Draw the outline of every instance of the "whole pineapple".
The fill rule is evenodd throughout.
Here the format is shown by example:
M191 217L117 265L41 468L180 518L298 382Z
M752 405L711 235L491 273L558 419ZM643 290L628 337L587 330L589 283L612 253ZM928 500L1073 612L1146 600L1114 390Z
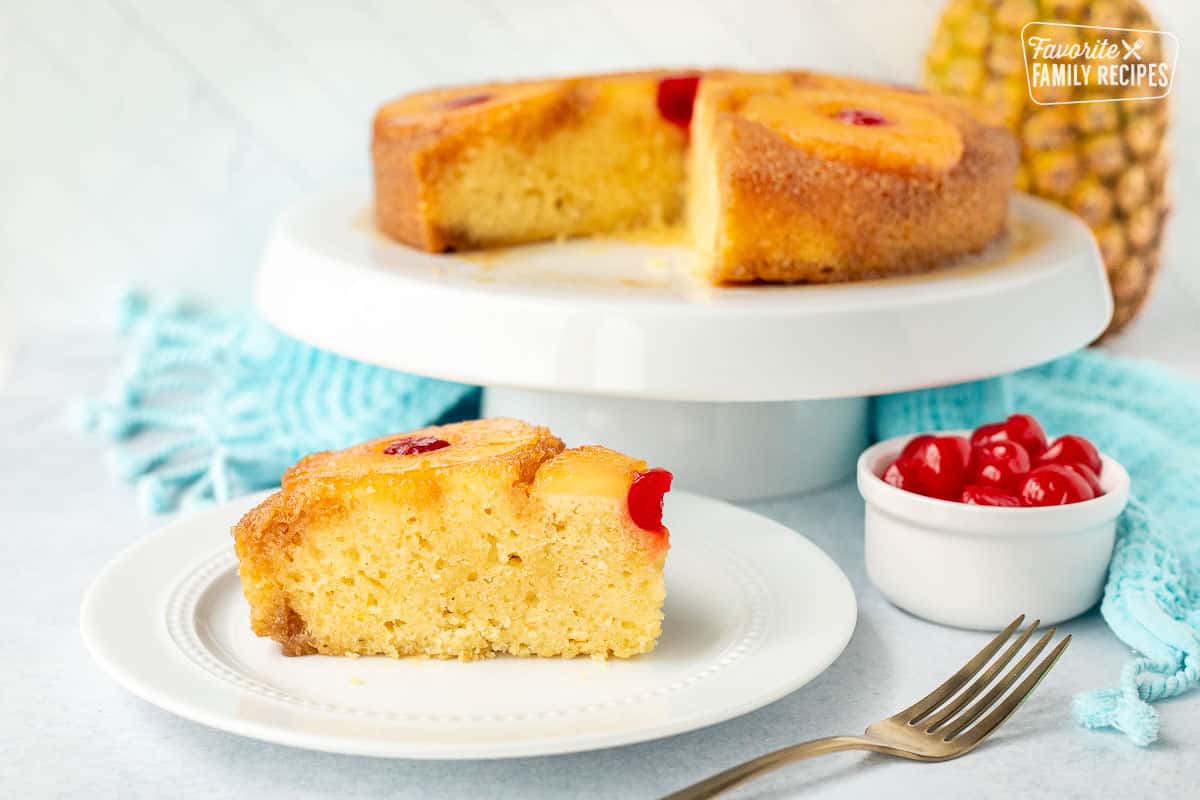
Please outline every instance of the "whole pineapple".
M1029 98L1019 31L1029 21L1058 22L1109 27L1156 29L1153 19L1138 0L951 0L943 13L926 58L926 83L930 89L976 98L1001 113L1022 144L1022 162L1016 188L1059 202L1081 216L1093 229L1105 261L1116 305L1109 333L1117 331L1137 314L1148 294L1160 261L1162 230L1170 209L1165 186L1168 168L1165 144L1168 110L1167 99L1038 106ZM1068 87L1039 92L1039 99L1059 101L1095 97L1094 89ZM1158 60L1158 51L1151 51L1146 60Z

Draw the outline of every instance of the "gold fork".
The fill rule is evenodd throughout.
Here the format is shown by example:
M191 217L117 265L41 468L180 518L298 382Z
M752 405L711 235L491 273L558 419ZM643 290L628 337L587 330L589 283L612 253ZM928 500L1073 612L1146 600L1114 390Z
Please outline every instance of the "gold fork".
M837 736L818 739L778 750L729 769L671 795L663 800L697 800L714 797L737 785L796 761L824 754L849 750L866 750L918 761L933 762L949 760L970 752L994 732L1034 690L1066 649L1071 639L1069 634L1040 662L1008 696L1004 696L1051 641L1057 629L1051 627L1016 664L978 700L967 707L991 683L1026 644L1040 623L1036 620L989 666L989 662L1025 620L1021 614L956 673L926 696L901 712L868 726L863 736ZM976 678L964 691L956 695L972 678Z

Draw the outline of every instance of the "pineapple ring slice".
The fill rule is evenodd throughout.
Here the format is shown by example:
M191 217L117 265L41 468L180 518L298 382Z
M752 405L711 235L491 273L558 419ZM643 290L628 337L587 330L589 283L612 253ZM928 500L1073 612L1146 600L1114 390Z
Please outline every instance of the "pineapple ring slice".
M944 171L953 168L960 160L964 149L961 134L952 122L914 97L899 93L794 89L784 93L756 95L749 98L739 111L743 117L772 129L795 145L823 158L850 161L869 167L883 169ZM845 120L845 112L866 112L883 117L884 124L857 125Z

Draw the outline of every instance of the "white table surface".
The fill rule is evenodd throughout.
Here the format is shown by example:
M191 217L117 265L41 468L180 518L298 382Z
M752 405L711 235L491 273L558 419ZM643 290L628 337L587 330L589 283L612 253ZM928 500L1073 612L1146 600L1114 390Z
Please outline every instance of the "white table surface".
M131 491L108 476L99 442L76 435L64 423L64 404L71 396L99 391L119 359L119 343L105 332L62 327L22 336L9 346L7 374L0 358L0 708L0 794L17 798L58 796L211 798L382 797L652 797L774 748L829 733L853 733L915 700L979 647L987 636L927 624L890 606L865 579L862 554L861 503L851 484L805 497L758 503L751 507L802 531L827 551L849 575L861 603L858 628L844 655L819 679L782 700L739 719L665 740L593 753L513 761L445 763L377 760L306 752L244 739L187 722L127 694L90 662L78 635L78 600L93 575L114 553L162 523L136 513ZM1159 743L1143 751L1116 733L1082 731L1069 720L1069 698L1075 690L1111 685L1129 654L1095 612L1062 626L1076 637L1065 657L1034 696L989 744L962 760L927 766L860 754L833 755L789 769L744 790L740 796L903 797L1092 797L1101 789L1110 796L1184 796L1200 761L1200 695L1192 695L1159 705L1164 729ZM1163 292L1145 321L1116 344L1120 350L1155 354L1196 375L1197 306L1177 292Z

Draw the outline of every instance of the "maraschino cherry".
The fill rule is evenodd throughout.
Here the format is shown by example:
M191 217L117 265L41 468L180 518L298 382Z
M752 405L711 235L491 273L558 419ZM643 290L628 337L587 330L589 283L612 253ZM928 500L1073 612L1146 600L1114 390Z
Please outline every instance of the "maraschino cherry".
M1099 496L1104 494L1098 475L1086 465L1076 463L1063 465L1080 475L1092 490L1095 496Z
M1103 462L1095 446L1084 437L1065 434L1048 445L1044 431L1036 418L1026 414L1012 414L1004 421L985 424L975 429L969 440L961 436L924 434L912 438L881 476L886 483L903 490L935 498L968 504L1006 507L1058 505L1086 501L1104 494L1100 479Z
M1011 492L999 487L984 485L967 485L963 491L959 502L966 504L1005 507L1018 507L1022 505L1021 499Z
M1020 481L1031 468L1031 460L1025 448L1013 441L1000 440L987 442L973 447L970 466L968 472L968 480L974 485L992 486L1014 491Z
M654 468L649 470L637 472L628 491L627 500L630 516L638 527L651 532L660 532L664 530L662 522L664 496L670 489L674 477L670 471L660 468Z
M1046 506L1070 504L1095 498L1095 494L1084 478L1074 470L1058 464L1048 464L1039 467L1028 474L1022 482L1020 488L1020 494L1023 504L1030 506Z
M449 447L451 443L432 436L411 436L391 441L384 449L384 455L410 455L429 452Z
M1037 459L1047 447L1046 436L1041 426L1035 418L1026 414L1012 414L1003 422L985 424L976 429L970 438L973 446L996 441L1015 441L1023 447L1031 459Z
M687 130L692 119L695 99L700 79L698 75L666 77L658 83L656 99L658 111L665 120Z
M877 112L864 109L851 108L849 109L842 109L832 116L837 120L847 124L859 126L880 126L889 124L887 118Z
M970 458L970 444L966 438L959 436L929 436L920 437L909 445L907 458L912 461L913 478L920 493L933 497L949 500L958 500L966 481L967 468Z
M1098 476L1102 470L1102 463L1096 447L1089 441L1082 437L1068 434L1055 439L1040 456L1039 463L1044 464L1060 464L1064 465L1081 464L1085 466Z

